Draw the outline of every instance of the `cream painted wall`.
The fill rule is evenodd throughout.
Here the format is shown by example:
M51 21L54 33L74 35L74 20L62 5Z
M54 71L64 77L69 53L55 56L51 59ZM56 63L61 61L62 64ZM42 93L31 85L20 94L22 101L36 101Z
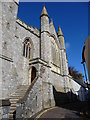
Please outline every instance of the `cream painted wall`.
M90 37L89 35L85 42L85 50L84 54L86 63L88 73L89 81L90 83Z

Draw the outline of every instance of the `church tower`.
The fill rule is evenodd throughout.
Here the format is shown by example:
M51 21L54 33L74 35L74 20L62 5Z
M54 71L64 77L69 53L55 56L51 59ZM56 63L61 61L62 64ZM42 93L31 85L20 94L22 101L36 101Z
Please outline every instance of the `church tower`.
M68 61L67 60L65 48L64 37L64 36L60 27L59 25L59 29L57 35L58 35L58 39L60 44L60 48L61 60L61 66L62 70L61 70L63 75L68 75L68 62L67 64Z
M50 38L49 23L49 17L47 11L45 7L45 6L44 4L43 9L40 17L41 23L41 32L40 30L41 34L40 45L41 46L40 49L41 49L40 52L40 58L44 63L41 68L45 69L44 73L42 74L41 72L42 76L42 88L43 88L42 92L43 92L42 94L43 98L42 96L43 100L42 99L43 103L43 108L47 108L54 105L53 90L53 88L51 82L51 43Z
M51 49L50 44L49 31L49 17L47 11L45 7L45 6L44 4L43 9L40 17L41 19L41 51L40 56L41 54L41 59L50 64L51 55L50 57L51 53L50 47Z
M67 88L69 88L69 84L68 73L69 75L68 68L68 63L66 55L65 46L64 40L64 36L60 27L59 25L59 28L58 33L57 33L60 47L60 53L61 67L61 74L63 75L64 79L64 91L67 93L69 89Z

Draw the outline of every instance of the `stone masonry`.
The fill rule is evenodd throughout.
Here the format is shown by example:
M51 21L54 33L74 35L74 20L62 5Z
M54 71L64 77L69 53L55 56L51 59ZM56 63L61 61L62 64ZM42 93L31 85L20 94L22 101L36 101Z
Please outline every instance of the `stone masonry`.
M80 98L77 99L83 100L82 99L82 94L79 94L82 87L82 85L74 81L70 75L69 77L68 66L68 61L66 57L66 54L64 40L64 36L59 25L59 29L57 34L56 31L52 19L50 25L49 22L49 16L45 7L44 5L43 8L40 18L40 25L41 29L40 30L35 27L29 26L17 17L18 6L19 1L17 0L10 0L13 2L0 2L1 12L2 16L0 19L0 27L2 28L1 43L2 45L0 53L0 63L2 70L2 78L0 82L0 86L2 86L2 94L0 98L2 101L7 99L11 102L10 106L6 107L6 112L8 109L8 112L6 116L10 117L12 120L14 117L21 118L29 118L40 110L54 106L55 106L55 99L53 90L53 86L57 92L62 93L68 95L69 92L74 92L72 93L78 96L78 93ZM5 118L5 107L4 105L4 109L2 109L3 118ZM25 91L23 91L22 87L25 87ZM2 107L0 107L0 111L1 109ZM61 100L64 101L64 99ZM48 47L47 45L48 42Z

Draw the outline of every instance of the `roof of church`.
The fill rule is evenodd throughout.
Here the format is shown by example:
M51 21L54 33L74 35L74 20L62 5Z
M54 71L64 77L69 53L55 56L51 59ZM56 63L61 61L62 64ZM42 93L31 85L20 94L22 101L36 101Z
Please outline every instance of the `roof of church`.
M41 15L41 16L44 15L48 16L47 9L46 11L45 5L43 5L43 9Z
M59 29L57 34L59 35L57 36L64 36L60 27L59 25Z
M19 19L21 18L17 18L16 20L16 24L17 22L20 26L24 27L24 28L32 33L37 36L40 37L40 30L38 28L31 26L27 25L26 23L21 20Z

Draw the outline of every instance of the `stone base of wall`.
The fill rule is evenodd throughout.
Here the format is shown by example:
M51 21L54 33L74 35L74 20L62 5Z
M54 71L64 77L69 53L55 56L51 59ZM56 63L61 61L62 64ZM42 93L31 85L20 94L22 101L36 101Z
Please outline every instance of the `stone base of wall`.
M9 99L4 99L6 100L0 100L1 101L0 104L1 102L0 107L0 118L3 119L9 119L9 115L10 107L10 103Z

